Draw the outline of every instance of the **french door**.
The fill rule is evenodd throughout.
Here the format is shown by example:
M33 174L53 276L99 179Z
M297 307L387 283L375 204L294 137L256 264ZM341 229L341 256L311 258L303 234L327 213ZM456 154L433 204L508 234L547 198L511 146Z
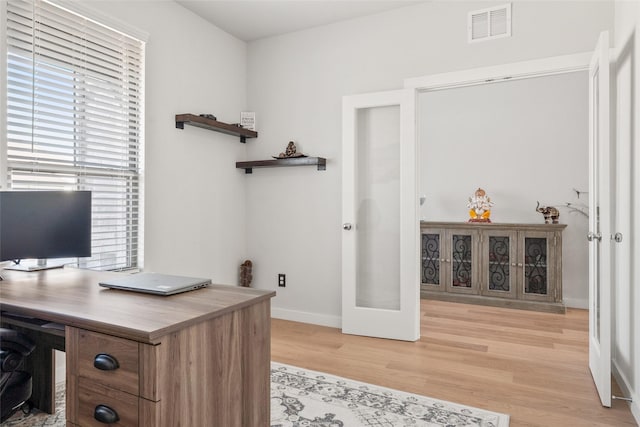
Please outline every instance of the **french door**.
M417 194L415 119L415 91L411 89L347 96L343 98L343 118L342 269L342 333L412 341L420 337L419 311L419 232Z
M599 39L589 67L589 226L588 238L589 242L589 366L603 406L611 407L611 342L612 318L611 308L612 304L611 261L611 195L610 158L609 55L609 32L602 32Z

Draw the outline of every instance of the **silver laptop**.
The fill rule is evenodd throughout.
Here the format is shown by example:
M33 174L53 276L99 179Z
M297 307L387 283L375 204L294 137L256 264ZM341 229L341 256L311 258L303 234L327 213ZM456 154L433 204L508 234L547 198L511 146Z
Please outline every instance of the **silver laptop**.
M211 284L211 280L209 279L169 275L157 273L138 273L111 279L109 279L99 282L99 285L108 288L124 290L161 295L170 295L193 290L205 287Z

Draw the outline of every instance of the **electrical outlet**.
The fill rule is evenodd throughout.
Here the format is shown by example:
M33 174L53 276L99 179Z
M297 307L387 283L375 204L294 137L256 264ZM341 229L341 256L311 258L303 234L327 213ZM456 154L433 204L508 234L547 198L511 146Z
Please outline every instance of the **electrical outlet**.
M281 287L285 287L286 285L286 275L284 274L278 274L278 286Z

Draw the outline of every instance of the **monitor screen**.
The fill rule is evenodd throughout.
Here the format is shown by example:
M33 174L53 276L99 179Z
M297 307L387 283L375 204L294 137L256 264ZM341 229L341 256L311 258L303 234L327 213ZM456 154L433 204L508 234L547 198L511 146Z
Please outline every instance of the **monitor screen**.
M91 191L1 191L0 196L0 261L10 260L85 257L91 256Z

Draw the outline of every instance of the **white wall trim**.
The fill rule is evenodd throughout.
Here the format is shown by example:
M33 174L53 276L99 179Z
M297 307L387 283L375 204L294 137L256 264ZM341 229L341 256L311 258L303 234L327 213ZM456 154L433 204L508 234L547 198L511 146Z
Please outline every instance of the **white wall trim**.
M417 90L432 90L444 88L459 87L500 81L543 76L582 71L587 70L593 52L581 53L506 64L424 76L404 79L404 88L413 88Z
M580 309L589 309L589 304L588 299L578 298L563 298L563 301L566 307Z
M276 307L271 307L271 318L293 321L318 325L336 328L341 328L342 320L341 316L335 316L303 311L293 310Z
M625 397L633 399L630 405L631 412L635 419L640 426L640 405L638 402L638 397L633 392L628 379L619 368L617 363L615 359L612 359L612 373L622 392L622 396L618 397Z
M628 379L624 374L622 369L619 368L617 361L614 357L612 360L612 373L620 388L622 392L622 396L618 397L631 397L632 392L631 391L630 383Z

